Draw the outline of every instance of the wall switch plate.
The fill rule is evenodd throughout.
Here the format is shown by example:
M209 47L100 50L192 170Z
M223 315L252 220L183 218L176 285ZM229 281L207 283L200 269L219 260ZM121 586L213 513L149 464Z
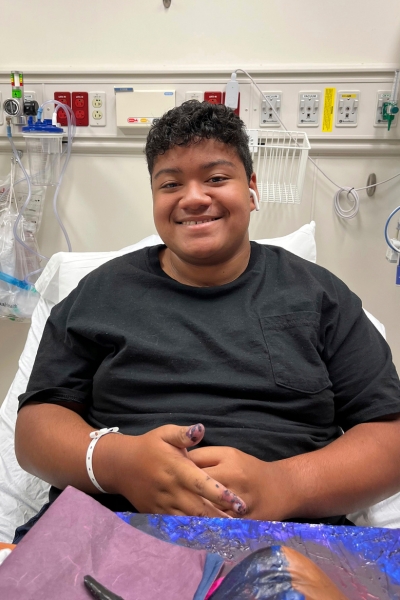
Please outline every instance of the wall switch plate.
M305 126L310 127L319 127L320 115L321 93L320 91L299 91L298 118L298 126L303 127Z
M185 94L185 101L192 100L194 99L200 101L198 102L203 102L204 100L204 92L198 91L187 91Z
M383 127L387 129L389 123L383 119L382 115L382 111L384 102L390 101L391 95L391 90L378 90L376 100L376 107L375 112L374 127ZM398 117L396 114L391 124L391 129L397 126Z
M99 92L89 92L89 125L95 127L101 127L106 126L106 93L101 91Z
M337 96L336 127L356 127L358 123L358 111L360 96L360 91L349 91L339 90Z
M268 103L263 96L261 99L260 122L260 126L273 127L279 127L280 124L269 103ZM281 112L282 92L263 91L263 93L268 99L279 116L280 117Z

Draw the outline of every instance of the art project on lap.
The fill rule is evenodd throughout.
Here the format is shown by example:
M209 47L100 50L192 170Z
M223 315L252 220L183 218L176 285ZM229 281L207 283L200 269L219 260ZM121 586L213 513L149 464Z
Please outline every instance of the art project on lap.
M162 540L172 542L192 548L203 549L218 553L226 561L220 576L226 575L232 567L249 554L261 548L277 545L281 545L297 551L311 559L329 577L348 600L398 600L400 596L400 539L397 530L372 528L366 528L257 521L242 519L229 520L225 519L202 519L194 517L177 517L161 515L144 515L129 513L117 513L119 517L144 532L153 535Z
M156 536L145 533L125 522L135 523L134 517L128 513L121 514L122 519L87 495L69 486L42 517L0 567L0 597L10 600L48 598L84 600L88 598L87 587L98 598L105 600L129 600L134 598L172 600L206 600L247 600L258 597L273 600L362 600L384 600L399 597L394 589L382 589L378 596L372 595L363 583L347 580L345 571L335 584L326 573L330 566L325 559L324 571L303 554L316 552L305 532L312 533L312 526L302 525L301 553L288 546L293 542L282 524L239 520L169 517L137 515L138 523L149 525L149 518L159 525ZM222 568L227 547L234 535L236 543L239 537L247 536L247 549L252 545L262 546L254 552L228 559ZM286 539L287 547L274 543L265 547L266 530ZM219 574L223 575L223 580L211 596L207 594ZM339 561L345 570L347 565L343 551ZM169 540L156 539L166 532L170 532ZM340 536L343 528L329 527ZM171 537L178 537L181 544L173 544ZM297 524L290 524L296 533L300 531ZM249 538L249 531L257 535L257 539ZM226 535L214 536L218 530ZM348 594L356 588L357 595ZM190 544L182 543L191 538ZM207 549L197 547L207 545Z

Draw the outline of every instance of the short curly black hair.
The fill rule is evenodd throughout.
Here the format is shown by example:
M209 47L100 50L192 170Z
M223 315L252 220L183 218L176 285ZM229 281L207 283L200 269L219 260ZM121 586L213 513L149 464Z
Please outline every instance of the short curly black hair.
M215 139L228 145L235 149L244 166L247 177L249 182L253 171L252 159L249 149L249 138L246 132L244 122L229 108L220 104L215 105L207 102L200 102L196 100L189 100L165 113L161 118L156 120L151 127L146 142L145 151L150 177L152 174L156 157L175 146L187 146L205 139Z

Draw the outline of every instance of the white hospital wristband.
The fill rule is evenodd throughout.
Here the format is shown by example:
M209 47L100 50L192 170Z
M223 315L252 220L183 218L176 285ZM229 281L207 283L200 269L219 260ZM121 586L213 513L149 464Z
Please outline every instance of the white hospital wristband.
M90 479L93 484L99 491L103 493L107 493L99 484L96 479L94 475L93 470L92 458L94 449L96 444L101 437L110 433L118 433L119 429L118 427L113 427L111 428L105 428L95 431L94 431L89 434L92 439L89 445L86 456L86 466L88 475Z

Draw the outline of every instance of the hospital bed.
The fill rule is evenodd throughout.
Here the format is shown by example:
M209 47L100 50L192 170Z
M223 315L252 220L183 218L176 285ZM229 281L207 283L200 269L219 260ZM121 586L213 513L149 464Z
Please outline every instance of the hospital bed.
M133 245L116 252L86 253L57 253L50 259L36 285L41 296L33 315L31 325L24 350L20 358L18 371L0 410L0 542L10 542L13 538L15 528L25 522L35 514L48 499L48 484L22 470L17 463L14 450L14 433L18 402L18 396L25 391L45 323L53 306L67 296L70 291L76 287L82 277L109 260L144 247L161 243L161 239L156 235L152 235ZM388 499L349 517L359 526L400 527L400 493ZM315 223L311 222L289 235L280 238L257 240L258 242L281 246L305 259L316 262ZM384 337L385 330L382 324L367 312L369 317Z

